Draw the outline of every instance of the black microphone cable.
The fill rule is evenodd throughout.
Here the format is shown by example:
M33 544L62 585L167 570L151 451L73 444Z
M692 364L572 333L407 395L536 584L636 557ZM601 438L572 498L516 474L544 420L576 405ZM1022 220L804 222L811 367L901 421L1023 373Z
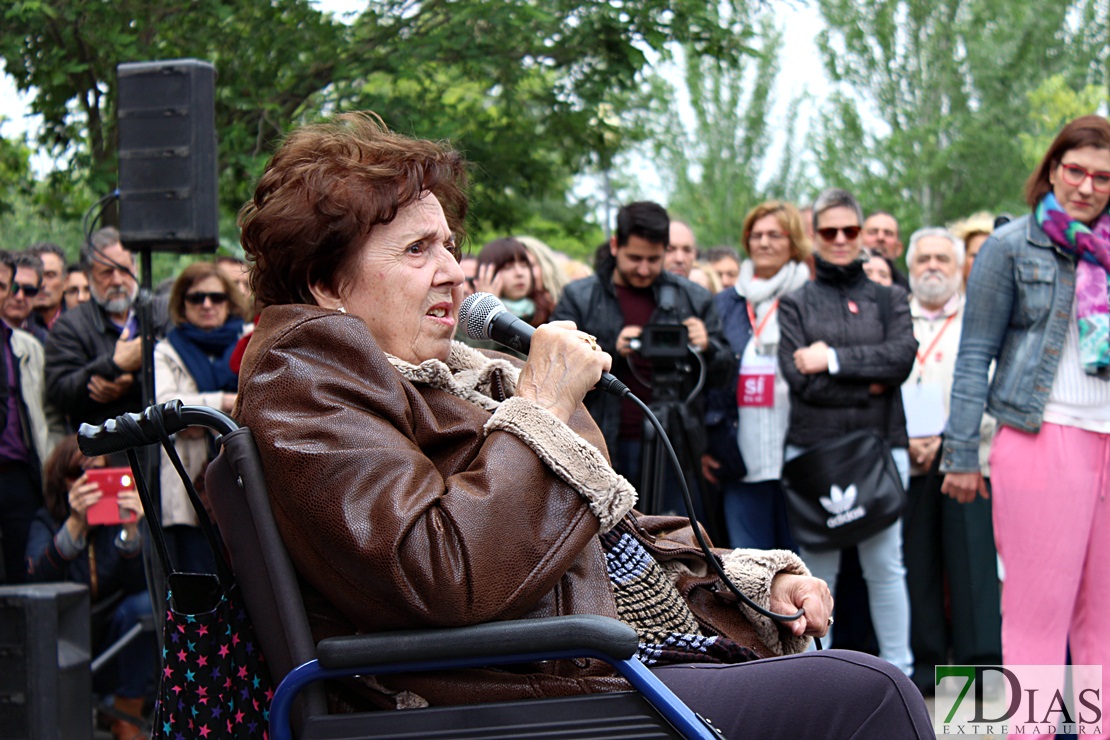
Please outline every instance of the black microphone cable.
M715 573L730 590L746 605L758 613L771 619L784 622L797 620L805 614L804 607L791 615L775 613L757 604L741 591L726 574L718 558L712 551L706 540L696 516L691 494L676 453L660 422L648 406L634 394L630 393L625 396L641 409L657 433L667 453L670 462L679 482L688 516L698 543Z
M791 615L775 613L760 606L742 592L726 574L719 560L712 552L696 517L691 495L674 448L660 422L648 406L628 390L626 386L608 373L604 373L601 381L595 388L629 399L641 409L659 436L680 484L687 513L698 544L714 572L740 601L758 613L775 621L785 622L797 620L805 614L804 607ZM512 315L495 295L487 293L476 293L467 297L460 308L460 320L466 324L468 336L477 339L489 339L526 353L530 348L530 341L534 328ZM507 324L491 332L499 318L508 318ZM819 650L821 642L815 638Z

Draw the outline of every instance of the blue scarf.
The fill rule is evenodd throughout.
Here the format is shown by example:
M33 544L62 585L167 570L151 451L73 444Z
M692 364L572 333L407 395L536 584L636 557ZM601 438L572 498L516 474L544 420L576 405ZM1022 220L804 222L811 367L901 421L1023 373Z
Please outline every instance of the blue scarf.
M222 327L211 330L202 330L189 323L184 323L171 330L167 335L167 339L180 356L200 392L226 391L234 393L237 389L237 375L231 371L229 361L242 331L243 319L231 316Z

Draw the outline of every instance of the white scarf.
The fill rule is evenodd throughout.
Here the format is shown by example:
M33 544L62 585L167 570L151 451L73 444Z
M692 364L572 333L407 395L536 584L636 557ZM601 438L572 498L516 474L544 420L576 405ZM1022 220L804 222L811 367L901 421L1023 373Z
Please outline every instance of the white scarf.
M801 262L790 260L770 279L755 278L753 264L750 259L743 262L735 288L737 294L746 299L753 312L757 326L775 308L777 300L782 296L804 285L811 278L808 266ZM777 310L764 326L759 338L759 349L762 353L778 344L780 337Z

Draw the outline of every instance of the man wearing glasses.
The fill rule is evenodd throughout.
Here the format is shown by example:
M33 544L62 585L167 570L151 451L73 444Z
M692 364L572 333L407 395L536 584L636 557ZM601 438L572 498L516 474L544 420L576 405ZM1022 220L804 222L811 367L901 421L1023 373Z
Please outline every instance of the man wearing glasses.
M0 311L4 321L9 327L26 330L41 342L45 341L47 334L41 327L31 325L28 318L32 314L34 298L39 295L42 278L42 261L37 257L27 253L14 254L15 275Z
M138 319L133 307L138 291L135 257L120 243L118 231L110 226L95 232L81 253L81 265L88 277L92 300L64 313L57 321L46 343L47 389L49 396L63 414L70 429L74 430L83 422L97 424L123 413L141 410L143 402L138 375L142 365L141 343ZM166 299L154 299L153 316L156 335L161 336L168 321Z
M41 503L41 465L46 445L46 424L42 406L43 392L43 351L41 345L27 333L0 322L0 345L2 352L0 363L0 584L25 582L24 556L30 524ZM10 297L17 270L13 254L0 249L0 296Z

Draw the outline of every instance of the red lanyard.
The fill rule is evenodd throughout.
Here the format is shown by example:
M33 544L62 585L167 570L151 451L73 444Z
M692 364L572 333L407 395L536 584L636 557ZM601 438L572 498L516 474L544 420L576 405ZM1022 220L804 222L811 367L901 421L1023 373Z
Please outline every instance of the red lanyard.
M753 329L753 334L758 343L759 338L770 318L777 310L779 303L779 299L775 299L771 309L767 313L757 326L754 313L751 302L746 302L746 306L751 325Z
M922 370L929 357L952 322L956 318L957 314L953 313L946 321L940 330L934 338L924 353L917 352L916 356Z

